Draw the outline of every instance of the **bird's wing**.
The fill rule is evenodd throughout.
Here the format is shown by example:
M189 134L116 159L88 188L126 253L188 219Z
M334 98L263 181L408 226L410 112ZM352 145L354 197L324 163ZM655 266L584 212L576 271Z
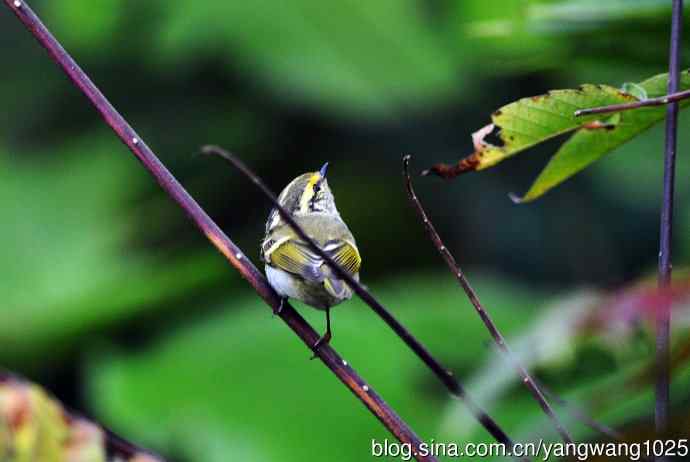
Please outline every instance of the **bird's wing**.
M356 246L351 242L344 240L338 240L324 246L324 250L344 269L351 274L355 274L358 273L361 265L361 257Z
M279 241L271 243L270 248L265 248L263 254L266 262L285 271L299 276L309 281L320 282L326 278L333 279L332 272L324 266L324 262L322 258L311 250L307 244L290 237L285 237ZM351 274L356 274L359 270L361 263L361 258L355 245L345 241L335 241L324 246L324 250L340 265ZM335 282L330 285L339 285Z
M325 246L324 249L341 267L351 274L356 276L359 271L361 263L361 258L356 246L352 243L342 240L338 240ZM333 296L339 299L350 298L351 292L345 282L337 277L330 268L327 268L327 276L324 280L324 288Z
M285 237L264 251L264 258L266 262L276 267L288 272L299 276L308 281L320 282L324 279L324 275L321 270L323 260L304 244L290 237Z

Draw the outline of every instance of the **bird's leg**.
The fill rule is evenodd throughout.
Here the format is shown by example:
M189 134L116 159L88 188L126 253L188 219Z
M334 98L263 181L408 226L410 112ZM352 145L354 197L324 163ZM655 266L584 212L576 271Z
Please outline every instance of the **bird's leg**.
M326 323L327 325L325 334L316 341L312 348L314 353L311 359L315 359L317 357L317 353L320 347L324 345L328 345L332 337L330 323L330 308L326 308Z
M280 315L284 307L285 302L286 304L287 297L281 297L280 302L278 307L273 309L273 315Z

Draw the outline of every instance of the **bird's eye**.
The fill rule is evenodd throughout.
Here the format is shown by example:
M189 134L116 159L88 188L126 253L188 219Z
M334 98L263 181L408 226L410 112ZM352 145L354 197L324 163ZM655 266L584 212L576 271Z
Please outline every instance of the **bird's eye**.
M316 183L313 188L315 196L317 194L318 194L321 189L321 187L320 183Z

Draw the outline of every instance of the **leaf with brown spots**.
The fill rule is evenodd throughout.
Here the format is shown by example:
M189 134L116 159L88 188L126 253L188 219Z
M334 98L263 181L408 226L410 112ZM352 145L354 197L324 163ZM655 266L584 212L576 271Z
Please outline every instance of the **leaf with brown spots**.
M649 107L607 115L594 115L575 117L574 112L579 109L638 101L638 96L646 94L650 98L665 95L667 83L667 74L660 74L637 84L627 84L626 89L635 88L634 92L628 93L610 86L585 84L577 89L553 90L546 94L521 99L500 108L492 114L492 123L475 132L473 136L475 152L453 165L437 164L422 174L433 174L446 178L453 178L462 173L489 168L507 158L554 137L574 131L574 135L562 145L530 188L523 198L514 198L517 202L532 201L592 163L663 119L665 107ZM492 144L484 140L489 133L488 127L495 127L500 143ZM680 90L690 89L690 70L682 73ZM690 100L686 100L680 105L685 108Z

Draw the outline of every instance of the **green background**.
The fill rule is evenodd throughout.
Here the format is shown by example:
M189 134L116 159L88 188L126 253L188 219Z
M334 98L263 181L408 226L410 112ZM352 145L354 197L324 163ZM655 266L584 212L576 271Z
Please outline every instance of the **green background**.
M557 437L506 362L498 357L483 325L429 242L408 203L400 176L402 154L412 154L415 173L439 161L451 162L472 152L471 133L487 123L493 109L519 98L590 82L618 86L667 71L670 1L451 1L197 1L37 0L31 4L104 93L223 229L258 264L258 246L270 205L250 183L224 163L198 155L201 144L220 144L242 157L277 191L298 175L330 161L329 184L363 254L362 280L393 313L454 372L515 440ZM6 8L0 10L0 208L2 212L0 264L0 364L43 384L71 407L175 461L274 460L368 460L372 438L388 438L386 431L286 327L280 322L159 188ZM611 311L610 291L623 290L656 269L664 127L656 126L532 204L515 206L507 193L524 193L562 139L546 143L485 172L468 174L448 183L433 177L416 179L417 190L435 223L511 344L542 382L635 440L650 434L653 404L650 379L631 380L653 357L653 341L646 313ZM333 311L334 346L425 440L464 442L491 439L365 304L356 298ZM690 258L690 200L689 117L681 116L674 263L679 270ZM687 429L687 369L682 361L675 371L673 402L674 426ZM579 440L601 438L556 408ZM688 316L679 304L673 339L683 347ZM323 314L296 304L318 331L324 324ZM602 327L585 323L591 314L609 314L614 321Z

